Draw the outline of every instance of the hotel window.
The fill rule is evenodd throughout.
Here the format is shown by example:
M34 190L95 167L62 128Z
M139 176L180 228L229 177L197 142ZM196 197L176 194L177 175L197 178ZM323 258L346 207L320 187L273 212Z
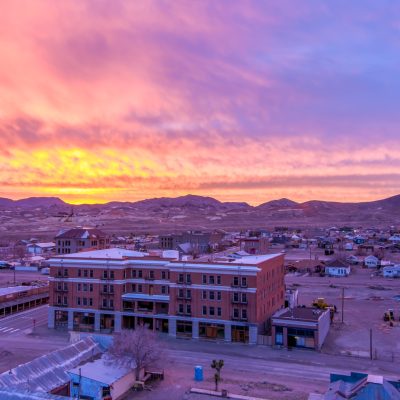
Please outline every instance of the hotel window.
M246 277L242 277L241 282L241 286L246 287L247 287L247 279Z
M233 285L235 286L239 286L239 277L234 277L233 280Z
M77 285L77 291L81 291L81 285L79 282Z
M220 316L222 315L222 311L221 307L218 307L217 310L217 315Z
M215 292L214 291L210 291L209 294L209 299L211 300L215 300Z
M83 306L87 306L87 299L85 296L83 299Z
M242 309L242 319L247 319L247 310L246 309Z
M191 282L191 276L192 275L188 274L186 276L186 281L189 285Z
M110 279L114 279L115 278L115 274L113 270L111 270L110 273Z
M162 294L166 294L166 286L161 286L161 292Z
M114 293L114 286L113 285L109 285L109 291L110 293Z
M235 292L233 294L233 301L235 302L239 302L239 293Z
M149 274L150 279L154 279L155 277L154 272L152 269Z
M78 277L81 277L81 269L78 269Z
M102 301L102 305L105 309L107 306L107 299L103 298Z
M132 284L131 287L132 292L136 292L136 284Z
M140 283L138 286L138 292L141 293L142 293L142 286Z
M89 298L89 306L93 306L93 298Z
M179 298L183 298L184 297L183 290L184 289L179 289L178 292L178 296Z
M114 307L114 303L112 298L111 300L110 298L109 303L110 308L113 308Z
M179 274L178 278L178 282L181 283L183 283L184 279L184 274Z
M187 290L186 291L186 297L187 299L191 299L191 290L189 289Z
M221 277L219 274L217 277L217 284L220 285L222 284Z
M215 314L215 308L213 307L209 307L209 315L214 316Z
M103 278L106 279L107 279L108 276L107 271L108 270L103 270Z
M162 271L162 280L165 280L166 278L166 272L164 271Z
M83 291L86 292L88 291L88 286L85 282L83 285Z
M68 276L68 270L66 269L64 269L64 276Z
M186 313L190 315L191 313L191 306L192 305L188 304L186 306Z
M92 270L89 271L90 278L93 278L94 274L94 271Z
M85 269L83 272L84 272L84 277L88 277L88 270Z
M233 317L235 318L239 318L239 309L235 308L233 310Z
M67 305L67 298L65 295L63 298L63 304L66 305Z
M141 278L142 278L142 270L138 270L138 277Z
M212 276L209 276L209 284L214 284L215 282L214 276L210 275Z
M207 315L207 307L206 306L202 306L202 315Z
M219 290L217 293L217 300L219 300L220 302L222 295L220 291Z
M179 313L184 313L184 305L180 303L179 306L178 311L179 309Z
M64 283L63 287L64 291L67 291L68 289L68 284L66 283Z
M79 297L77 297L77 305L80 306L81 304L81 298Z
M203 284L207 284L207 276L203 274L202 277L202 282Z
M132 278L136 278L136 270L131 270L131 276Z
M202 299L205 300L207 299L207 291L204 291L203 289L202 294Z
M89 291L92 292L93 292L93 284L89 284Z
M242 302L243 303L247 303L247 294L246 293L242 293L242 300L241 298Z

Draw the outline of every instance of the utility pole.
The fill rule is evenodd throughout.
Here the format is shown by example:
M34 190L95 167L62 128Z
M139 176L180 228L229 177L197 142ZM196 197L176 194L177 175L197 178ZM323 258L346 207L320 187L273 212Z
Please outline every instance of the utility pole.
M341 314L341 321L343 325L344 321L344 288L342 288L342 295L341 310L342 311Z
M372 361L373 357L372 344L372 328L370 328L370 358Z

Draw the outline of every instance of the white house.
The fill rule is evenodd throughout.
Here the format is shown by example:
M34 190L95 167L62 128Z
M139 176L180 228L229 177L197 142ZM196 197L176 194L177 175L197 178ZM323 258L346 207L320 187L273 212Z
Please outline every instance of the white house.
M400 278L400 265L397 265L393 266L387 266L382 268L383 273L383 277L390 278Z
M45 243L32 243L27 245L27 250L29 254L38 255L49 253L55 251L55 243L53 242L49 242Z
M347 251L349 251L353 250L353 243L349 242L344 245L344 249Z
M372 255L365 257L364 261L364 265L369 268L377 268L379 264L379 259L376 257Z
M400 235L394 235L388 238L390 239L387 239L391 242L393 243L391 244L399 244L400 242Z
M336 260L331 262L327 262L327 264L325 267L325 274L329 276L336 276L340 277L347 276L350 274L351 268L346 264L338 260Z
M359 260L357 256L353 255L352 255L348 257L347 256L346 261L351 264L356 265L359 263Z

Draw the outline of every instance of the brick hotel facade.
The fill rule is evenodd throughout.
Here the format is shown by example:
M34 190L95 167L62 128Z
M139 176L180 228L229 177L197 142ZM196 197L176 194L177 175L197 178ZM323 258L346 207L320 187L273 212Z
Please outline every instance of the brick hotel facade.
M71 254L55 257L50 260L50 303L48 324L50 328L66 328L70 330L102 332L117 332L122 329L133 328L139 324L148 324L151 329L175 336L204 337L252 343L256 343L257 335L269 329L271 316L284 305L284 256L280 254L250 256L230 262L184 262L166 258L152 257L136 252L116 248Z

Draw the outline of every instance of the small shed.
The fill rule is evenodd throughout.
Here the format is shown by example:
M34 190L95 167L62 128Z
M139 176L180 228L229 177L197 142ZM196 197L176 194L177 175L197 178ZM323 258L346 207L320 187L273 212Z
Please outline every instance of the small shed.
M104 356L96 360L82 365L68 371L70 378L70 393L72 397L92 399L98 399L109 398L115 400L122 398L133 386L135 382L135 372L134 368L130 368L115 364Z

